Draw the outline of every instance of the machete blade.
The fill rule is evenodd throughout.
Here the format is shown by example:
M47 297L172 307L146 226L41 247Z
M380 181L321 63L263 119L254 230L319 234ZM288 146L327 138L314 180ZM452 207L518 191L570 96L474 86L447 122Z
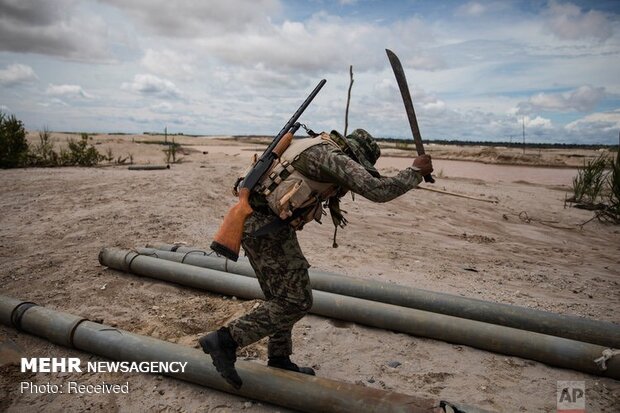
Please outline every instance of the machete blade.
M386 48L386 52L396 78L406 111L411 129L417 153L420 155L426 154L425 153L419 128L406 78L402 65L398 57L390 50ZM433 177L429 174L423 177L426 182L434 183Z

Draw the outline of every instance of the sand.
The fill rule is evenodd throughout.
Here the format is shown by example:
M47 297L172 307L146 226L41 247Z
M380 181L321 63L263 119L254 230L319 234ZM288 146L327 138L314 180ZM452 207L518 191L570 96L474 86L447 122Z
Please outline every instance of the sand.
M314 268L471 297L620 323L620 228L593 221L580 227L593 213L563 206L574 169L520 167L482 164L483 155L469 148L453 147L451 157L447 148L438 149L436 158L451 159L452 165L436 160L437 188L497 201L495 205L416 189L387 204L374 204L360 197L347 196L342 207L348 211L349 226L338 234L339 249L331 248L332 224L308 225L299 235L301 245ZM105 246L131 248L158 241L207 247L227 208L234 202L230 189L235 176L243 172L253 151L261 145L229 139L175 137L183 146L183 161L166 171L128 171L126 164L87 168L41 168L0 170L0 293L86 317L141 334L195 347L198 337L250 309L254 302L234 299L106 269L97 262L98 251ZM620 382L458 345L307 315L294 327L294 362L314 366L319 376L412 394L462 402L495 411L556 412L557 380L585 380L588 411L614 412L620 404ZM24 374L14 365L0 366L0 411L98 411L225 412L230 411L283 412L287 410L164 377L135 374ZM88 396L19 394L18 382L26 380L36 383L76 381L94 384L102 381L131 384L129 395ZM162 145L138 143L160 137L96 135L92 141L102 153L109 147L115 156L132 154L136 164L163 164ZM0 341L12 342L27 357L79 357L86 361L100 358L64 348L6 327L0 327ZM240 357L264 364L267 344L262 341L240 351ZM396 173L405 154L387 152L380 171L388 175ZM571 155L542 151L543 157L574 159ZM595 151L579 151L582 160L598 155ZM59 146L69 135L54 134ZM402 363L396 369L387 365L390 360ZM488 155L483 162L494 162Z

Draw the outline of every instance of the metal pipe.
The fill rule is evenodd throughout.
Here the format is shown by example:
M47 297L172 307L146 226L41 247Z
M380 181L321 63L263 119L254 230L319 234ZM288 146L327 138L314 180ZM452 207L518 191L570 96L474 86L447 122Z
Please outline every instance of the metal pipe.
M127 331L88 321L81 317L33 305L23 312L19 326L13 323L15 313L25 302L0 295L0 320L4 324L55 342L58 337L71 337L63 345L111 359L130 362L134 361L187 362L184 372L170 373L166 375L237 395L267 402L306 412L446 412L442 406L456 406L464 412L481 411L474 408L433 399L427 399L399 393L364 387L348 383L271 368L252 362L237 361L236 366L243 383L241 390L236 390L226 383L212 365L209 357L199 350L132 333Z
M521 329L620 349L620 325L613 323L560 314L517 306L491 302L372 280L363 280L332 273L309 269L312 288L337 294L355 297L464 318ZM254 271L247 260L236 262L206 252L196 248L162 244L157 249L149 248L136 249L140 254L151 255L155 254L159 258L247 276L255 277Z
M128 170L161 170L170 169L170 165L168 164L166 165L138 165L130 166L129 165Z
M441 314L314 290L311 313L377 327L469 346L498 353L536 360L550 365L572 369L588 373L620 379L620 358L616 357L608 361L607 368L603 370L593 361L602 355L606 347L538 333ZM117 248L104 248L99 255L100 263L111 268L228 295L251 299L263 298L257 279L160 259Z

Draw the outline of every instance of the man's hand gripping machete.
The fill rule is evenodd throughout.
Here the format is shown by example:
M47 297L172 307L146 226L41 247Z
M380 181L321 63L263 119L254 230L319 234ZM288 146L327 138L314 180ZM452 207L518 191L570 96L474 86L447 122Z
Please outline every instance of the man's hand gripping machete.
M393 70L402 96L412 133L416 149L418 155L424 155L425 153L412 101L410 93L403 68L399 59L391 50L387 49L386 50L387 55ZM435 179L429 174L424 176L424 181L427 182L434 183Z

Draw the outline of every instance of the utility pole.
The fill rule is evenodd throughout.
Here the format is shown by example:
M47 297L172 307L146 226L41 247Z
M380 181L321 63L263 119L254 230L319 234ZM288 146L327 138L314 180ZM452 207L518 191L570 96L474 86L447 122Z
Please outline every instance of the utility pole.
M165 126L165 144L167 144L167 126Z

